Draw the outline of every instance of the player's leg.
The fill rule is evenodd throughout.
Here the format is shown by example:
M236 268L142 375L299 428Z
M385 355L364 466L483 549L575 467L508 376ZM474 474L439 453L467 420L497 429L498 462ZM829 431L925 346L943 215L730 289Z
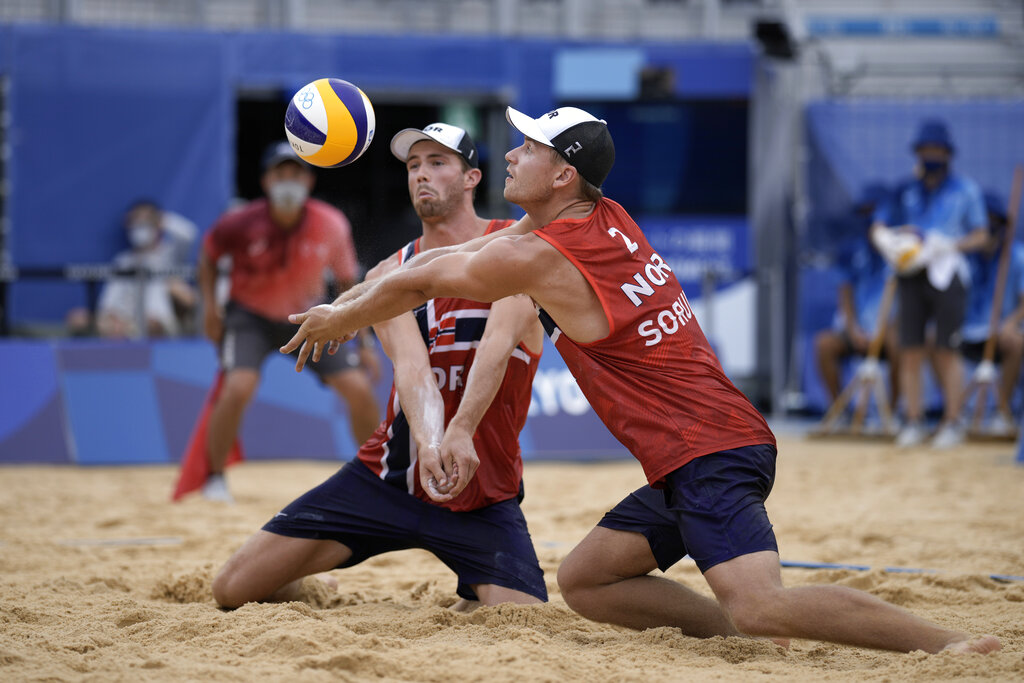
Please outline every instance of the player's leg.
M925 273L909 277L902 277L898 280L899 340L899 386L904 399L906 423L897 440L899 446L912 446L923 442L926 436L923 424L923 383L922 370L926 355L925 338L926 323L931 315L925 289L927 282Z
M963 360L959 349L961 341L960 332L964 321L967 295L966 288L959 278L955 277L946 291L935 291L936 366L943 395L944 407L942 423L933 441L933 446L941 448L956 445L963 441L963 431L959 425L959 418L962 407L964 388Z
M819 373L832 401L837 399L841 391L841 364L843 359L848 353L848 345L842 334L833 330L823 330L816 335L814 341L815 354Z
M1011 407L1012 396L1018 381L1024 356L1024 333L1019 329L1000 329L997 336L997 343L1000 355L1000 378L998 390L997 403L999 413L1008 426L1012 426L1014 422Z
M333 569L346 561L352 554L348 547L334 540L319 540L285 536L261 530L256 532L228 561L215 577L212 587L214 598L220 606L233 608L249 602L264 601L287 601L300 599L301 581L303 577Z
M323 353L321 360L308 364L324 384L332 389L347 406L352 434L359 446L371 437L381 421L380 409L369 374L361 365L358 351L350 343L342 346L335 354ZM282 346L294 335L294 326L283 326L278 333Z
M889 364L890 404L894 415L898 409L899 401L901 396L900 373L900 359L899 334L896 325L889 325L886 331L884 346L886 360Z
M207 446L211 473L215 475L223 473L230 450L238 434L244 414L258 387L260 379L260 367L267 354L274 349L268 321L229 301L225 314L224 331L219 350L220 362L224 375L222 387L211 413L208 427Z
M699 458L666 476L670 510L675 513L690 556L695 560L726 614L739 631L752 636L813 639L865 647L906 651L918 649L933 652L969 642L968 634L939 627L864 592L840 586L783 587L777 545L764 505L773 485L775 469L775 447L753 446L724 451ZM998 640L988 639L976 643L979 652L998 648Z
M324 377L324 382L334 390L348 406L349 416L352 432L358 444L362 444L372 436L381 420L379 407L367 372L361 368L350 368Z
M260 375L258 370L251 368L237 368L226 372L221 390L210 414L207 439L207 446L211 474L222 474L231 448L237 437L244 414L258 387Z
M999 641L991 636L972 640L968 634L943 628L864 592L841 586L814 586L786 588L782 585L779 558L777 552L763 551L737 557L709 568L704 576L738 629L751 635L803 638L871 648L909 652L915 650L936 653L948 648L953 651L990 652L1000 648Z
M300 496L275 515L231 557L214 581L213 590L219 605L233 607L247 602L297 599L302 577L337 568L353 566L374 555L415 546L412 529L417 526L419 511L415 504L427 505L402 490L383 482L359 461L355 460L347 464L323 483Z
M546 602L548 598L544 574L537 558L525 519L515 498L491 504L475 510L456 512L410 497L417 507L419 546L433 553L458 576L457 593L462 600L452 608L458 611L467 611L479 605L495 605L507 602L530 604Z
M649 574L659 567L649 541L642 533L597 526L564 559L558 571L558 584L566 603L576 612L591 620L639 629L667 626L679 628L683 634L693 637L731 636L740 635L716 601L701 595L677 582Z

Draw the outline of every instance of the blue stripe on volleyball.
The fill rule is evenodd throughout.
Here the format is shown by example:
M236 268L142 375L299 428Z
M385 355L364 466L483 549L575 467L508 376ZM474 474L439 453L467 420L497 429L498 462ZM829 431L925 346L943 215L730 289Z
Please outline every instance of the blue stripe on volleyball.
M352 117L358 135L355 146L349 156L334 166L340 166L351 162L361 154L365 143L368 125L364 100L358 88L349 82L339 79L329 78L328 82L333 90Z
M326 140L326 134L314 126L298 109L293 100L290 103L285 115L285 126L292 134L301 139L312 144L323 145Z

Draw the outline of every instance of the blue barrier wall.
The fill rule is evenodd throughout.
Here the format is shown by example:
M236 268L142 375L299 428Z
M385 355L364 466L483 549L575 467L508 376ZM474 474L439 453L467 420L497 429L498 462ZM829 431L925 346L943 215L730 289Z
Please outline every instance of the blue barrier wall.
M597 45L488 37L305 35L262 32L228 34L208 32L129 30L19 24L0 26L0 74L9 80L10 139L8 212L12 233L9 248L15 267L59 265L68 262L106 262L119 248L114 227L130 200L149 196L206 228L226 206L234 191L235 97L242 88L293 91L310 80L331 74L357 83L373 98L380 94L392 101L402 97L488 95L535 114L552 108L558 95L555 85L556 64ZM627 61L634 72L648 65L672 68L678 75L674 88L680 98L746 97L750 90L753 49L746 43L622 44L608 57ZM19 282L11 287L9 297L11 321L57 321L72 306L84 304L84 288L76 284Z
M179 462L217 368L213 347L205 341L119 342L70 340L64 342L0 341L0 463L130 464ZM244 419L241 436L247 459L350 459L356 451L343 403L309 373L297 374L288 358L275 355L265 363L261 386ZM524 458L591 459L629 456L596 417L553 347L547 342L534 386L529 419L521 437ZM382 407L387 399L390 385L390 365L386 363L385 375L376 389Z

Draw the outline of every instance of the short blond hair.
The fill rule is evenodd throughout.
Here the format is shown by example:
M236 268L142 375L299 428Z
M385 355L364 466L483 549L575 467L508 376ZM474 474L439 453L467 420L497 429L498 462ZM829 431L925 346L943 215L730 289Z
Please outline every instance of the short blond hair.
M588 201L596 203L603 198L603 193L600 187L595 186L580 175L577 169L577 174L580 180L580 193L582 198ZM568 165L572 165L556 148L548 147L553 159L560 161Z

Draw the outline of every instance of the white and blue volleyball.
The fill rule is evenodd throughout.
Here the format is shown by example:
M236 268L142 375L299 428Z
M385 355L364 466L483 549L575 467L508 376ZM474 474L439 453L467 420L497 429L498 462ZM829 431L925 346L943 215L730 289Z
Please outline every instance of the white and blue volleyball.
M344 166L353 162L363 154L370 144L374 135L375 117L371 102L362 90L348 81L332 78L321 78L299 89L291 99L285 117L285 132L292 147L301 158L312 165L328 168Z

